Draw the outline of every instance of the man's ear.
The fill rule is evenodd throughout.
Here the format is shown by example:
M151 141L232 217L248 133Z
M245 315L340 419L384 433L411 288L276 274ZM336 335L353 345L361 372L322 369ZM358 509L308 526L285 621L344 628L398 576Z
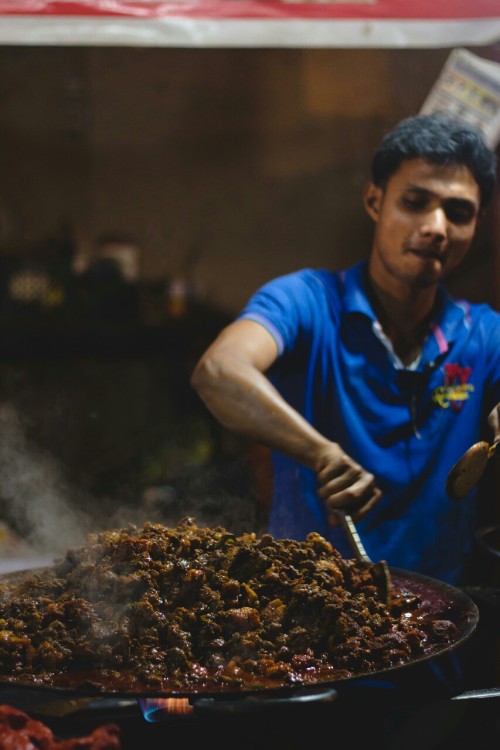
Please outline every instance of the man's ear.
M364 187L363 196L364 206L366 211L373 221L377 223L379 214L383 192L381 188L376 185L372 182L368 182Z

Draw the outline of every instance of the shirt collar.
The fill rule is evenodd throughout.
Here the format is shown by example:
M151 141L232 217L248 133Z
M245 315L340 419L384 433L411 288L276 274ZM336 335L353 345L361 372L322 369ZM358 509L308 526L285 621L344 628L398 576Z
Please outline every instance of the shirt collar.
M440 285L438 291L435 317L431 325L431 334L427 339L424 345L425 359L432 358L444 353L448 350L460 331L470 327L469 304L462 300L455 300L450 297L444 286ZM364 260L351 267L340 272L344 287L344 314L362 314L366 316L373 322L377 319L367 293L368 262Z

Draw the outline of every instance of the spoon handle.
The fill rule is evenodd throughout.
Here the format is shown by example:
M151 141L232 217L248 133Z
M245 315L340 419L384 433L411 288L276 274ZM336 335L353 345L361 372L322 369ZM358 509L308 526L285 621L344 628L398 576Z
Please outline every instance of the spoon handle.
M343 528L354 551L358 560L368 563L372 563L372 562L365 549L360 538L355 525L350 515L341 509L337 509L336 512L342 523Z

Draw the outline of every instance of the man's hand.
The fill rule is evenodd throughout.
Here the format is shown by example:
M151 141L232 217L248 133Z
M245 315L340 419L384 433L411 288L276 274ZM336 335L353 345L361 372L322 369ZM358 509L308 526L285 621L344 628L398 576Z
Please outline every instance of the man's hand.
M381 490L377 487L374 475L368 472L343 451L337 443L332 442L323 446L315 464L315 469L318 482L318 495L324 502L329 514L329 522L333 527L340 524L335 510L341 508L351 515L355 521L361 520L382 498Z
M500 402L490 413L488 418L488 422L493 432L493 442L500 440Z

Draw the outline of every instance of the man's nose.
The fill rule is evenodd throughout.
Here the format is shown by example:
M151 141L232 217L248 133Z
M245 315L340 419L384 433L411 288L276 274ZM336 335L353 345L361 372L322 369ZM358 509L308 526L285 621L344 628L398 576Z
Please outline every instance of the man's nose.
M442 207L436 207L428 212L421 227L422 234L426 235L430 234L441 238L445 238L447 233L447 220L445 212Z

